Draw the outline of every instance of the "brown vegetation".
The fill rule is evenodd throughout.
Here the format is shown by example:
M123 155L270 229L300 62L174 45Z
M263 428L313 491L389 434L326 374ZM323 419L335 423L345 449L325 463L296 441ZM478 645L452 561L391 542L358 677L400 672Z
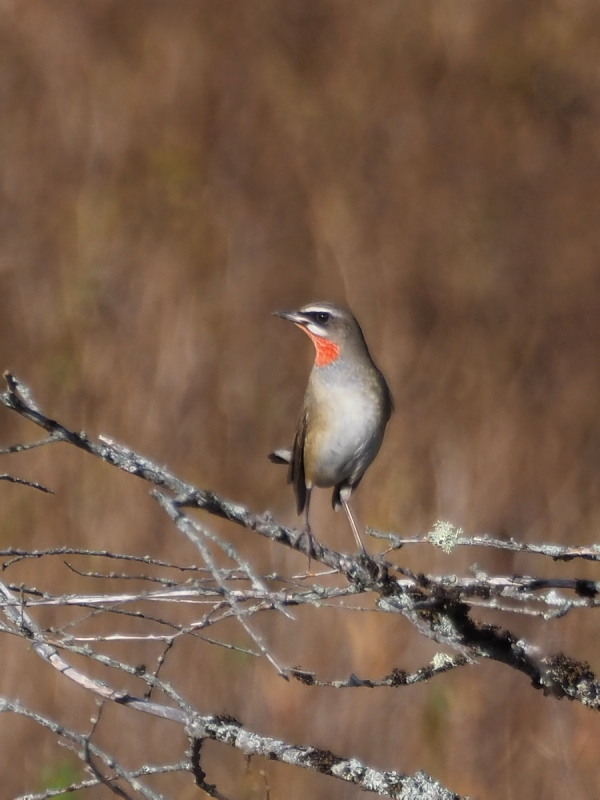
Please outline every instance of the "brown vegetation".
M340 0L154 3L106 0L16 3L0 1L1 188L0 293L0 369L10 368L38 392L46 409L89 432L109 434L167 465L181 477L294 523L293 497L282 472L265 460L270 448L289 444L310 360L307 343L270 317L270 311L317 299L342 300L354 309L395 395L396 409L382 451L355 496L363 523L404 534L428 531L438 517L475 531L535 541L590 545L598 540L600 451L600 283L598 54L600 14L594 0L537 2L344 2ZM291 741L308 741L409 773L422 768L459 793L493 800L597 796L600 720L595 712L532 692L525 678L494 663L409 689L359 689L350 704L337 690L278 682L267 663L244 669L231 653L210 651L212 675L190 662L177 684L199 705ZM196 554L159 513L145 490L67 448L22 454L18 473L51 486L52 498L3 483L0 548L75 545L195 560ZM296 638L280 640L276 618L262 630L283 661L316 670L323 678L379 677L394 668L416 669L437 650L402 620L359 623L340 615L326 630L299 615ZM20 718L2 715L3 795L32 790L70 757ZM63 684L15 643L3 651L0 692L52 715L67 705L69 718L82 724L94 710L86 697L78 709ZM590 612L546 625L543 652L564 650L598 669L597 622ZM354 798L348 785L269 767L271 798ZM215 776L234 797L264 797L258 777L213 745ZM424 548L401 551L409 567L438 573L468 570L473 553L444 554ZM263 571L303 569L303 558L228 532ZM335 548L353 546L344 518L332 514L326 494L314 501L314 531ZM131 760L183 743L162 740L149 724L131 732ZM530 557L476 555L485 569L524 573L533 569ZM0 416L2 445L36 436L5 411ZM547 574L597 578L597 567L550 563ZM129 721L124 709L108 710L98 740ZM198 791L183 778L161 789L176 798L196 797ZM33 580L35 564L7 574L12 582ZM147 645L136 657L150 662L158 655ZM65 580L59 563L46 582Z

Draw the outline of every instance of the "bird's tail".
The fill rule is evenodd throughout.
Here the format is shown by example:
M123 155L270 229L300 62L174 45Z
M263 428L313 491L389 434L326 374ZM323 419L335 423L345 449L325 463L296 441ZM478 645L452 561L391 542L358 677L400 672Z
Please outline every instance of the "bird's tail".
M288 449L279 449L269 453L268 457L271 462L278 464L285 464L289 465L291 461L291 451Z

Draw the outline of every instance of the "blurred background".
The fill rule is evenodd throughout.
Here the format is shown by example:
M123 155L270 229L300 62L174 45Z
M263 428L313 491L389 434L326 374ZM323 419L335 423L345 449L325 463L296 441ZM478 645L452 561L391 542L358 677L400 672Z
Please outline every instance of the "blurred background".
M362 524L403 534L426 533L440 517L466 529L534 542L586 545L598 541L600 442L599 7L595 0L494 2L441 0L190 2L0 0L0 364L29 384L43 409L66 424L123 441L190 480L294 525L297 519L285 472L266 461L268 450L290 443L312 359L310 342L269 312L323 299L345 302L354 310L395 397L396 407L381 453L354 498ZM532 690L524 676L487 663L408 689L319 690L283 682L268 665L207 648L205 661L171 657L169 678L204 712L230 713L264 734L330 748L380 767L429 772L457 792L483 798L597 798L599 716ZM1 547L50 547L65 544L197 562L198 556L160 513L146 486L62 445L5 459L0 469L51 485L53 497L2 482ZM280 661L316 671L322 678L380 677L394 667L415 670L440 648L419 638L407 622L348 612L305 613L292 625L283 619L261 620L261 630ZM208 780L237 798L280 798L354 798L360 794L351 786L269 764L250 764L213 744L205 749ZM0 692L85 729L95 705L16 642L4 645ZM36 726L3 714L0 733L6 797L40 788L63 769L79 775L79 763ZM491 571L598 578L598 567L480 551L450 555L424 547L401 550L397 561L424 572L466 572L474 562ZM488 615L538 644L543 654L562 650L599 670L598 621L591 612L575 612L551 623ZM107 707L95 741L111 748L115 723L127 732L126 764L181 758L184 739L165 740L163 724ZM306 560L209 520L263 570L302 571ZM324 491L314 502L314 529L330 547L353 549L351 533ZM41 577L33 564L5 576L65 591L71 579L59 563ZM38 437L32 427L5 411L0 413L1 446ZM168 797L198 797L189 775L156 783ZM129 655L152 663L158 652L147 645Z

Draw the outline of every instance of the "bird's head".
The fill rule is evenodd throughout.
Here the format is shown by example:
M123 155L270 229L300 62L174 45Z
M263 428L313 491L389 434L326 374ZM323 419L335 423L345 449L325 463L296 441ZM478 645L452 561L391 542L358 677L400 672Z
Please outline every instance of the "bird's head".
M312 341L316 350L315 365L319 367L326 366L336 361L348 347L365 348L364 337L357 321L349 310L341 306L326 302L312 302L295 311L275 311L274 315L292 322L307 334Z

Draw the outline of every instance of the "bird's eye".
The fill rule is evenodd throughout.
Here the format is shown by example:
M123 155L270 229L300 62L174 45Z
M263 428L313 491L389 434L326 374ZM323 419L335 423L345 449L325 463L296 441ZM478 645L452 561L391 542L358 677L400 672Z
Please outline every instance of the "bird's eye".
M321 311L322 312L315 312L315 319L318 324L325 325L329 321L330 317L330 313Z

